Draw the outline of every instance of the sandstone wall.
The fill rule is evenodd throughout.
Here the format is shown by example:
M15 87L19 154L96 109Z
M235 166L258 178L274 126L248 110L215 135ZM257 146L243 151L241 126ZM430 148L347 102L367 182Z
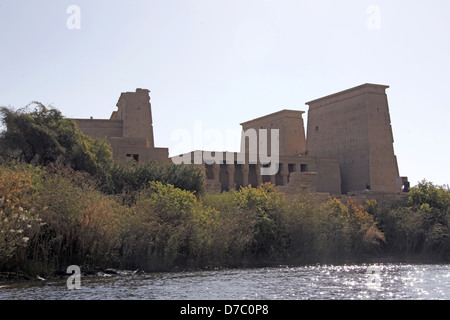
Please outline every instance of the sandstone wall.
M335 158L339 159L340 172L342 181L342 192L346 193L366 189L366 185L370 186L371 190L397 192L399 188L396 183L398 172L397 163L393 148L393 141L387 99L385 92L386 86L370 84L366 84L309 102L307 138L307 155L322 158Z

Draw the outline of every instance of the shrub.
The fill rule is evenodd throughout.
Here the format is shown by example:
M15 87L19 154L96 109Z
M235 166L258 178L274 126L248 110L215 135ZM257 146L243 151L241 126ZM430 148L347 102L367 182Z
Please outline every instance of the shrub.
M284 215L284 224L289 238L289 259L303 263L340 263L348 261L362 259L368 254L375 252L385 240L382 232L378 229L372 216L362 207L349 200L345 204L337 199L331 199L324 203L316 199L315 195L306 191L293 196L289 196L286 213Z
M450 211L448 203L448 190L426 182L413 189L405 200L392 204L369 200L363 207L348 199L344 202L333 198L325 202L317 200L315 195L306 191L291 195L282 194L270 183L223 193L202 192L197 189L203 176L198 167L178 167L154 164L118 163L111 166L120 169L110 178L120 195L109 195L100 191L104 185L85 172L78 171L58 160L45 167L9 161L0 163L0 270L21 270L31 274L41 274L63 269L72 264L84 266L114 266L152 271L172 269L176 267L236 267L288 263L341 263L362 260L375 253L404 254L411 256L430 256L448 261L450 250ZM128 190L129 201L125 201L124 190ZM195 183L189 185L189 177L194 177ZM166 182L178 181L179 187Z
M411 188L408 194L407 199L407 206L410 206L416 209L420 209L420 207L426 204L430 207L437 209L442 212L446 212L447 209L450 208L450 191L442 186L437 186L432 183L425 180L422 180L418 185Z
M210 244L204 249L208 258L206 265L217 266L226 266L230 267L250 265L253 261L252 251L251 249L254 244L255 235L257 231L257 215L249 213L247 209L236 206L236 192L227 192L223 193L207 193L202 199L203 207L208 214L205 214L203 223L198 225L202 233L206 235L204 243Z
M10 167L0 166L0 269L14 269L15 265L24 262L26 249L29 245L29 241L36 233L40 226L40 219L38 214L36 214L33 206L30 200L33 192L32 178L33 174L32 170L28 167L19 165Z
M203 194L204 190L204 181L205 179L203 170L200 166L192 165L160 164L155 162L145 162L141 163L129 161L117 161L112 164L109 173L109 181L102 186L104 192L111 194L122 195L124 203L131 204L135 201L138 193L148 187L148 182L160 182L164 184L169 184L181 189L193 192L197 195Z
M450 253L450 194L449 190L443 187L442 188L424 180L417 185L411 188L409 193L404 201L388 205L387 204L374 206L370 209L373 213L379 223L380 227L386 235L387 251L396 254L404 255L409 258L418 257L432 259L435 261L449 261Z
M274 185L270 183L264 183L256 188L248 187L241 188L240 191L235 193L235 200L236 206L248 214L252 216L255 222L255 229L254 238L251 250L251 254L259 258L267 257L269 256L274 257L279 253L283 254L284 247L283 238L283 231L280 225L284 202L284 194L277 191Z
M112 160L112 153L110 147L105 140L94 139L84 135L73 121L64 117L57 109L49 108L38 102L34 102L30 104L35 106L34 110L29 111L28 106L22 109L16 110L5 107L0 107L0 115L6 130L0 134L0 139L3 145L1 150L2 154L29 163L44 165L55 162L58 158L62 159L76 170L85 171L101 180L105 180L105 175Z
M33 204L44 224L34 238L29 240L33 250L29 253L32 262L37 266L47 266L47 271L64 269L73 264L84 265L110 264L115 262L117 248L119 239L118 234L118 217L123 210L116 202L91 187L80 187L66 177L53 174L46 174L39 192L33 196Z
M151 182L149 188L140 194L133 209L134 214L129 216L131 220L127 223L131 228L125 234L124 243L133 243L122 250L130 264L149 270L169 269L178 265L186 265L190 252L190 242L193 232L193 217L198 205L195 195L191 192L179 189L171 185L164 185L159 182Z

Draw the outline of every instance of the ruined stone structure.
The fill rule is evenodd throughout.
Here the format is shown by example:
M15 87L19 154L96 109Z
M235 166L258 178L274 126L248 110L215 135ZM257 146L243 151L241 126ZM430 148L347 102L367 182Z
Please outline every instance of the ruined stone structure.
M338 158L322 158L307 156L305 154L306 143L304 125L302 115L304 111L282 110L271 114L242 123L241 152L224 152L196 151L171 158L176 164L182 159L186 163L195 163L203 165L206 171L206 184L208 188L216 190L237 190L241 187L250 185L255 186L269 181L279 187L283 191L288 192L290 188L307 188L313 191L337 194L341 194L341 180ZM272 155L272 139L270 135L271 129L279 129L279 153L277 161L278 169L275 175L261 175L261 169L270 165L261 161L259 148L262 137L260 129L268 130L264 142L267 146L267 154ZM250 150L249 145L256 145L256 149ZM252 144L252 139L257 139L256 143ZM248 134L250 130L254 135Z
M338 195L345 194L359 194L363 192L399 194L403 185L408 186L407 178L399 176L396 157L393 148L393 139L386 93L388 86L372 84L364 84L359 86L305 103L309 106L307 133L306 137L303 117L304 111L294 110L283 110L241 123L242 135L240 152L194 151L168 159L168 148L155 148L154 143L149 89L138 89L134 92L122 93L117 104L118 110L113 112L109 120L75 119L82 131L87 135L98 138L106 138L112 146L114 159L129 159L137 161L152 161L197 164L204 167L206 175L206 184L208 188L218 190L232 190L249 185L256 186L265 182L270 182L276 185L281 192L294 193L301 189L308 189L317 193ZM264 169L270 168L275 165L274 174L266 174ZM268 157L261 157L262 152Z
M218 191L239 190L240 187L251 185L256 186L266 182L270 182L280 187L280 191L290 192L289 187L302 188L307 188L312 191L336 194L341 194L339 163L337 159L320 158L310 157L299 155L280 155L279 160L279 169L277 173L273 175L262 175L261 170L265 165L260 162L255 163L251 163L249 155L238 152L220 152L222 161L216 161L219 158L215 154L215 161L210 163L208 159L201 161L196 161L196 159L201 159L201 153L206 151L197 150L186 154L181 155L186 163L195 163L204 166L206 174L206 184L207 188ZM172 157L175 163L179 163L174 157ZM246 161L239 161L245 157ZM229 158L235 160L230 163Z
M367 189L374 191L399 192L401 187L401 180L398 184L399 173L393 147L393 137L386 93L388 86L371 84L366 84L308 102L309 107L308 120L307 144L308 156L338 158L342 182L342 194Z
M268 152L271 153L271 143L270 129L279 129L279 154L286 155L298 155L304 152L306 148L305 130L302 115L305 111L289 110L283 110L261 117L242 123L241 124L243 132L247 132L251 129L255 129L257 134L260 129L266 129L268 134L267 140L268 144ZM242 143L241 148L241 152L249 153L249 143ZM255 150L257 154L259 150Z
M263 182L270 182L276 185L280 191L291 193L302 188L306 188L314 192L338 195L343 194L356 194L360 192L399 193L403 185L407 184L407 179L399 176L396 157L393 148L393 139L386 93L388 86L372 84L365 84L306 103L309 107L307 133L306 139L302 115L304 111L290 110L283 110L242 123L243 135L240 153L231 154L224 152L221 157L214 156L213 164L202 158L202 151L196 151L187 156L188 162L203 164L207 174L207 186L217 190L230 190L249 185L256 186ZM275 175L262 175L260 169L268 165L260 160L254 163L252 155L259 154L261 129L266 129L268 134L264 142L268 154L272 153L273 141L270 136L270 129L277 129L279 133L278 149L279 153L278 163L279 169ZM249 149L249 141L254 137L246 132L253 128L258 141L256 149Z
M121 94L117 104L118 110L113 112L110 119L74 119L82 132L87 135L96 138L104 138L111 144L114 160L150 161L154 160L162 163L166 163L170 162L167 148L155 148L154 143L151 107L148 89L136 89L136 92L126 92Z

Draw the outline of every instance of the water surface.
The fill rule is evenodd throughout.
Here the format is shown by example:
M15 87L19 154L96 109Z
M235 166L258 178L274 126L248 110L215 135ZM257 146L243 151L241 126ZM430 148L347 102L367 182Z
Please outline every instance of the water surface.
M189 300L193 299L206 300L212 299L229 300L253 300L268 299L272 300L335 299L355 299L359 300L374 299L450 299L450 265L377 264L379 265L349 265L343 266L321 265L314 266L216 270L212 271L177 272L124 275L113 275L82 277L80 290L69 290L65 279L57 279L42 281L29 281L16 283L0 284L0 299L57 300L69 299L74 300L130 299L139 300L153 300L166 299Z

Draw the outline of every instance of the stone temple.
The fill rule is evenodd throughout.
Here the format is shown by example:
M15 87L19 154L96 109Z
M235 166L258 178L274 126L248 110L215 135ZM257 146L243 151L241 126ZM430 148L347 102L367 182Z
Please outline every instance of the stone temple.
M118 110L113 112L109 120L85 119L74 119L84 134L97 138L106 138L112 146L114 160L155 161L162 163L194 163L205 168L207 188L222 191L238 189L243 186L256 186L265 182L270 182L276 185L279 190L288 193L294 193L301 188L306 188L314 192L334 195L353 194L367 191L397 194L407 189L408 183L406 177L400 177L393 145L393 138L386 91L388 85L364 84L359 86L326 96L306 103L309 107L306 133L303 118L304 111L296 110L282 110L242 123L242 144L239 152L210 151L198 150L169 158L168 148L155 148L154 143L149 89L138 89L134 92L122 93L117 104ZM268 156L277 154L276 160L269 157L271 164L253 155L260 153L262 147ZM277 169L270 174L264 173L263 169L275 164ZM275 138L270 136L274 131L279 135ZM249 148L252 139L256 148ZM261 134L268 133L267 137Z
M81 131L85 134L94 138L105 138L111 144L114 160L131 160L144 162L153 160L163 163L170 163L168 148L155 148L154 144L153 127L149 90L145 89L136 89L136 92L126 92L121 94L117 104L118 111L112 112L110 119L74 119Z

